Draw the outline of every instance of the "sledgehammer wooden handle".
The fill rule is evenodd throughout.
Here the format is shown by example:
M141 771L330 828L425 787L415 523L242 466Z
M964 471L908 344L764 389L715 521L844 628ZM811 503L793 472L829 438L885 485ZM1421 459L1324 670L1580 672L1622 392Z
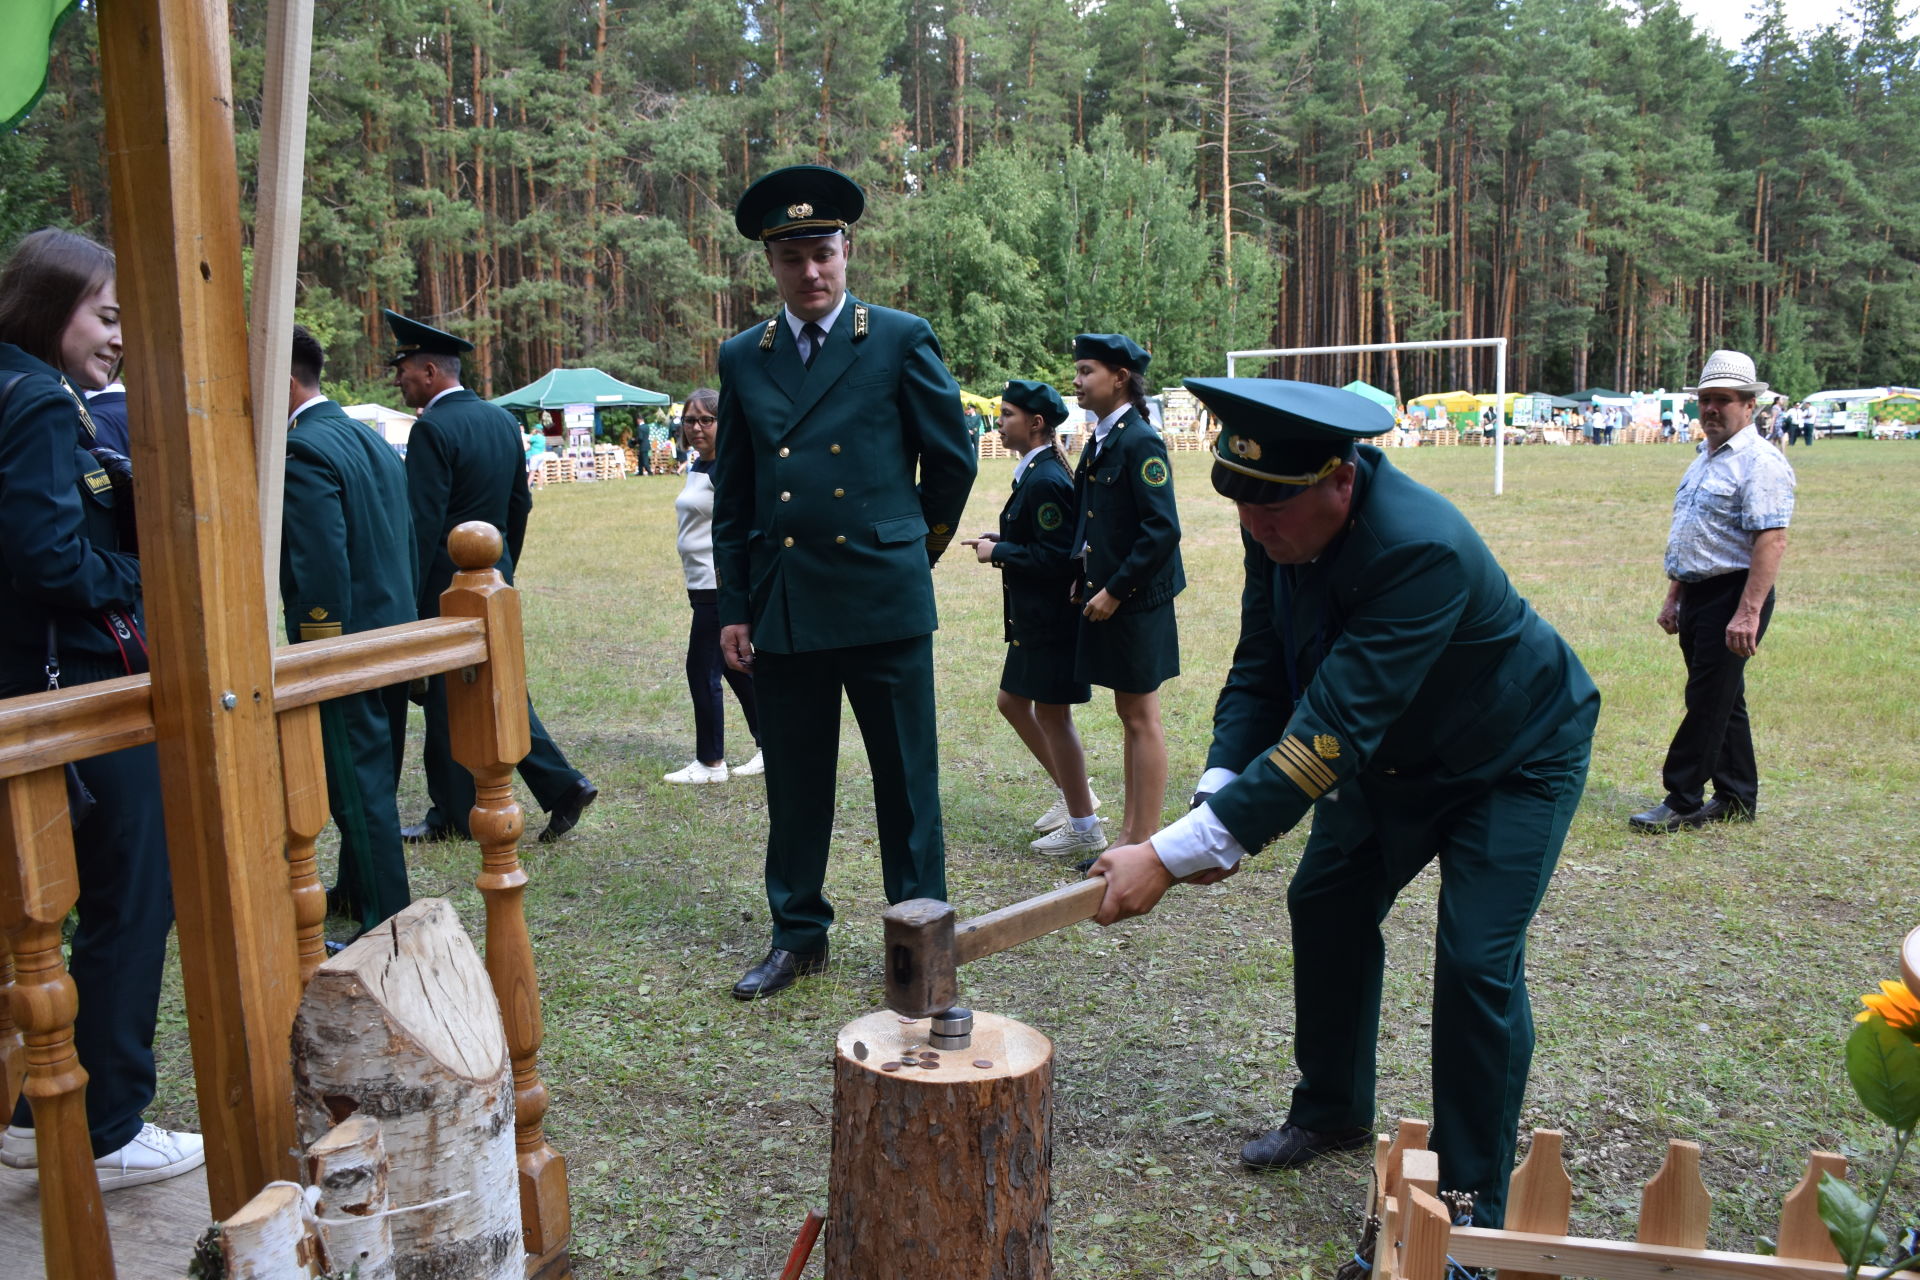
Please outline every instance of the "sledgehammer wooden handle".
M1005 907L955 926L955 962L965 963L990 955L1095 915L1102 902L1106 886L1104 875L1085 879L1039 896Z

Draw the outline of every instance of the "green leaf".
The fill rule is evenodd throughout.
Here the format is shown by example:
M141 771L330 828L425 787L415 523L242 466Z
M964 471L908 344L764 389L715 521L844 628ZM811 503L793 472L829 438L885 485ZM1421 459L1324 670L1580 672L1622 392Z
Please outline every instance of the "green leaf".
M1827 1227L1830 1237L1842 1259L1851 1265L1879 1255L1889 1244L1888 1236L1876 1225L1873 1205L1854 1191L1850 1185L1826 1172L1821 1179L1818 1191L1819 1215Z
M1856 1026L1847 1043L1845 1056L1848 1075L1864 1106L1899 1132L1913 1130L1920 1121L1920 1048L1876 1014Z

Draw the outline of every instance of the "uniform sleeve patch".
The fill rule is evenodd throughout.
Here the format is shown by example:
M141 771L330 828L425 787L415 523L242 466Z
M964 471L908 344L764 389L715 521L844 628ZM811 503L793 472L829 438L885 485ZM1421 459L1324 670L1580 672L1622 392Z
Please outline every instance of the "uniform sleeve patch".
M1042 531L1052 532L1062 526L1064 516L1058 504L1051 502L1046 502L1041 504L1036 513L1036 523Z
M1143 462L1140 473L1143 481L1149 486L1158 487L1166 485L1171 477L1166 461L1157 457L1150 457Z
M1332 769L1298 736L1290 736L1281 741L1268 756L1268 761L1292 781L1309 800L1317 799L1335 786L1339 779Z
M1330 735L1321 734L1315 735L1312 745L1317 756L1328 760L1337 759L1340 754L1340 746L1338 740Z

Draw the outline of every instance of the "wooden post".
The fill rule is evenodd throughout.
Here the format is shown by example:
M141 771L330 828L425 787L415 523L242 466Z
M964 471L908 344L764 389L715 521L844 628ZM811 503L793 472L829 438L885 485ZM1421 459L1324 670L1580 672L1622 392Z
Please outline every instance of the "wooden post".
M284 784L288 874L293 906L299 979L303 988L325 957L324 934L326 895L317 872L315 845L329 814L320 710L317 702L280 713L278 723Z
M1665 1162L1643 1190L1636 1240L1640 1243L1698 1249L1705 1249L1709 1221L1711 1201L1700 1174L1701 1147L1697 1143L1671 1138Z
M1399 1258L1394 1274L1406 1280L1445 1280L1451 1228L1450 1216L1442 1202L1425 1190L1409 1185L1402 1217L1404 1227L1403 1242L1398 1249Z
M25 1032L27 1070L24 1091L33 1111L41 1184L40 1209L47 1275L52 1280L113 1280L114 1264L84 1109L86 1074L74 1051L73 1026L78 1007L77 989L62 961L61 929L79 894L63 769L56 767L0 780L0 927L6 931L16 966L11 1000Z
M115 0L97 13L121 303L130 343L130 410L140 426L131 449L143 496L138 505L146 613L153 644L152 699L200 1120L206 1135L209 1196L214 1217L229 1217L266 1182L296 1174L287 1037L300 987L284 851L284 822L257 506L255 447L249 408L227 7L218 0Z
M1838 1263L1843 1262L1818 1211L1818 1189L1823 1174L1831 1172L1836 1179L1845 1179L1848 1168L1847 1160L1843 1155L1815 1150L1811 1152L1804 1176L1785 1199L1778 1230L1776 1251L1778 1256Z
M1045 1280L1052 1275L1050 1220L1052 1043L1043 1034L1012 1020L976 1011L969 1049L928 1051L929 1021L906 1022L886 1009L849 1023L837 1037L825 1274L828 1280L888 1280L907 1275L939 1276L942 1280Z
M328 1130L356 1114L378 1121L389 1157L388 1193L399 1209L389 1220L395 1266L407 1275L468 1280L517 1280L525 1273L515 1168L509 1062L498 1008L485 970L447 901L422 898L324 963L306 988L292 1035L301 1139L319 1144Z
M351 1116L308 1147L306 1159L307 1183L320 1191L314 1213L330 1271L352 1271L356 1280L394 1280L395 1265L389 1220L389 1168L379 1123L367 1115Z
M1561 1131L1552 1129L1534 1129L1526 1158L1511 1177L1505 1223L1505 1230L1544 1235L1565 1235L1570 1224L1571 1180L1564 1166ZM1549 1273L1505 1270L1502 1280L1555 1280Z
M448 550L458 570L441 599L441 616L479 618L486 623L488 661L449 673L446 679L451 754L475 777L476 799L468 827L483 856L476 884L487 904L486 961L504 1021L515 1083L515 1119L522 1225L531 1274L566 1272L570 1221L565 1160L546 1141L543 1125L549 1097L536 1065L544 1029L523 897L528 880L516 850L525 819L512 791L513 768L529 748L523 641L517 595L494 568L502 550L501 533L482 522L466 522L451 531Z

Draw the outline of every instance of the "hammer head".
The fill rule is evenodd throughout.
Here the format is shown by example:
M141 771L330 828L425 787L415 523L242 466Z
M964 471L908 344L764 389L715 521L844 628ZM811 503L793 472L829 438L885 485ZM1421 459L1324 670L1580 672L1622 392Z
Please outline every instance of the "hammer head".
M917 1018L944 1012L957 1002L955 934L955 912L948 903L925 898L904 901L889 908L884 916L885 972L886 1004L898 1013Z

